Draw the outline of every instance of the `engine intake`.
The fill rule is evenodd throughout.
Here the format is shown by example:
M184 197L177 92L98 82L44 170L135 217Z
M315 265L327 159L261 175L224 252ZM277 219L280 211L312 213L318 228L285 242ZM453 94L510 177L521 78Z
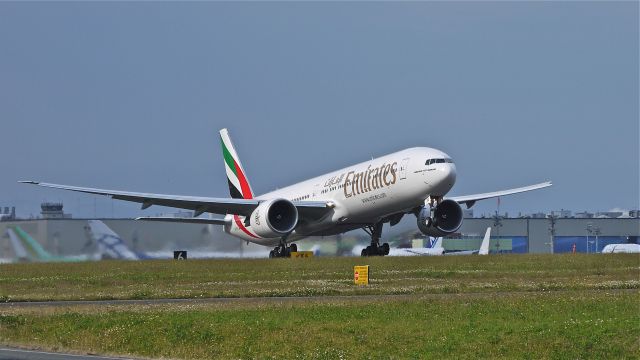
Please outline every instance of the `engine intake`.
M287 234L294 230L298 222L298 211L291 201L284 199L275 199L261 202L251 215L249 222L254 232L259 236L267 238L279 237Z
M434 210L434 215L432 220L431 217L431 209L427 207L423 207L417 215L417 224L420 231L425 235L437 237L444 236L453 233L459 229L463 221L463 213L462 209L458 203L452 200L443 200Z

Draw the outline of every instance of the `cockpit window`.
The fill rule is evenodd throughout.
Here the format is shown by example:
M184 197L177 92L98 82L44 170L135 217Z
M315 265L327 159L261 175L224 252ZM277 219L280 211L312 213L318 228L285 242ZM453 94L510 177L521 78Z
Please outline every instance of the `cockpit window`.
M449 158L441 158L439 159L430 159L426 160L425 165L429 165L439 163L453 163L453 160Z

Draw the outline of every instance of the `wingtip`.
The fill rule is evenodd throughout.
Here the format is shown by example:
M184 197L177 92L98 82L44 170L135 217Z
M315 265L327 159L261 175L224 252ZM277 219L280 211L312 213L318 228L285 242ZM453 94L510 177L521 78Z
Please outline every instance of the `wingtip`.
M32 184L37 185L41 182L29 180L21 180L19 181L17 182L19 183L28 184Z

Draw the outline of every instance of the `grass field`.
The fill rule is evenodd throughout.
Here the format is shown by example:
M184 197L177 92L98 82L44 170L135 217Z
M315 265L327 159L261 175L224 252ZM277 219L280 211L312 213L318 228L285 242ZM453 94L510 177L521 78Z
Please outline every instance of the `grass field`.
M6 302L54 299L127 299L177 297L190 298L232 296L245 298L232 301L142 305L136 304L109 305L97 304L28 307L0 305L0 343L45 349L147 357L184 358L313 358L317 359L360 358L640 358L640 258L636 255L582 255L526 256L385 258L339 258L319 259L110 262L75 264L32 264L0 266L0 294ZM353 285L352 265L369 264L372 268L372 285L364 288ZM294 297L269 300L273 295ZM321 295L345 295L341 297L325 297Z
M182 261L162 260L133 262L119 261L104 261L98 262L0 265L0 301L77 300L169 298L306 296L325 295L410 294L561 290L570 290L640 288L639 257L632 254L614 255L546 255L411 257L357 258L267 259L241 260L194 260ZM371 285L365 288L353 286L353 265L371 265Z

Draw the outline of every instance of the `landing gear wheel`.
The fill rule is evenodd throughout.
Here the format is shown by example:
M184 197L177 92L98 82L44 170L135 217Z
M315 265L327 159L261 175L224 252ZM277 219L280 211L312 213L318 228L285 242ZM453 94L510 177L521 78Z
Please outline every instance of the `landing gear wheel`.
M274 258L275 256L275 251L273 250L271 250L269 254L269 258Z
M387 255L389 254L390 248L388 243L385 243L379 248L382 256Z
M383 223L379 222L363 229L371 236L371 244L366 248L361 251L361 256L383 256L389 254L389 246L387 242L380 246L380 239L382 231Z
M295 244L291 244L289 248L290 250L290 252L295 252L299 251L297 249L297 245Z

